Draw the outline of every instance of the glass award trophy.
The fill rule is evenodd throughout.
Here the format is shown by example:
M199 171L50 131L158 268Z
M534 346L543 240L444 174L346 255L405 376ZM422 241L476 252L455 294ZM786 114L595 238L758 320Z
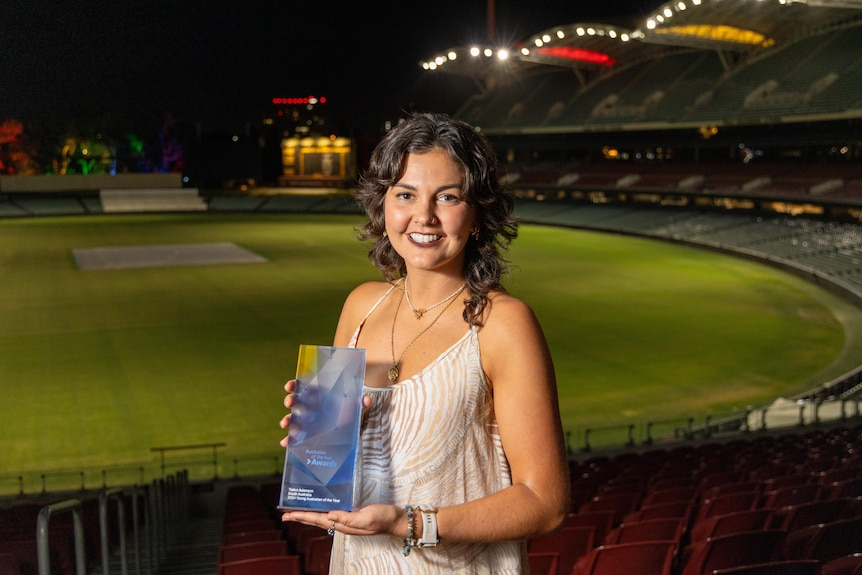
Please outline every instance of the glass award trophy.
M361 420L362 398L366 358L364 349L309 345L300 347L286 453L279 503L279 508L321 511L352 510L355 471Z

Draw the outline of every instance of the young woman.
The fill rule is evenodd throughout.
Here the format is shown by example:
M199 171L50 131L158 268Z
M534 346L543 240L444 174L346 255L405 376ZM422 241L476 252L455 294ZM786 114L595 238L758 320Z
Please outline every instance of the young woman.
M353 512L287 512L282 519L325 527L334 533L331 573L521 573L527 570L525 539L557 530L569 511L567 464L558 408L553 364L541 328L528 305L504 291L499 281L508 268L502 253L517 233L512 197L498 184L494 154L485 138L471 126L443 115L421 114L408 119L389 132L375 150L356 195L370 219L359 234L372 243L370 257L387 281L360 284L345 300L333 345L367 349L365 404L357 481L361 484ZM293 382L288 382L285 406L291 407Z

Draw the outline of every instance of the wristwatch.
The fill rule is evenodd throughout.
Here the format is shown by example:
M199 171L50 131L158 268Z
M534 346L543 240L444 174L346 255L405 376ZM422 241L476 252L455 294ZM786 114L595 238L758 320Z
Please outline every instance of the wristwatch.
M423 531L422 536L417 542L416 546L420 548L427 547L436 547L439 543L437 517L437 510L434 508L419 508L422 519Z

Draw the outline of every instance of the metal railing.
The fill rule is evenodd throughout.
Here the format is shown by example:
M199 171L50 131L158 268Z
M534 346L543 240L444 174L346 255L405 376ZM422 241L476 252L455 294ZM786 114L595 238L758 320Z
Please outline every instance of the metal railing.
M65 512L73 513L74 543L76 565L76 575L86 575L86 561L84 539L82 504L80 500L72 499L43 507L38 514L37 525L37 549L38 571L39 575L51 575L49 533L49 526L52 516Z
M130 551L128 543L129 527L126 521L126 505L130 501L132 510L131 543L134 553L135 575L152 575L164 557L178 530L184 526L189 515L189 495L190 489L187 472L181 471L166 478L154 480L149 487L134 486L125 488L103 489L98 496L101 575L110 575L112 554L111 543L112 525L109 515L109 503L116 502L116 531L119 541L118 557L121 575L129 575ZM76 575L87 575L86 547L82 499L73 498L45 506L39 512L37 523L37 555L39 575L51 575L51 550L49 534L50 519L60 513L71 512L73 516Z

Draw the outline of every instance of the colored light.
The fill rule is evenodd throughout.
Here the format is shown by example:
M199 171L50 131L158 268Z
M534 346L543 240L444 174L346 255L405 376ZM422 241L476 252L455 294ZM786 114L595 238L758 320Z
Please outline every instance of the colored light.
M565 47L550 47L552 48L542 47L537 49L538 52L544 55L573 60L587 62L602 65L608 67L613 66L617 61L607 54L597 52L579 48Z
M276 97L272 98L272 103L275 105L295 105L322 104L327 102L326 96L316 97L312 95L311 96L299 97Z

